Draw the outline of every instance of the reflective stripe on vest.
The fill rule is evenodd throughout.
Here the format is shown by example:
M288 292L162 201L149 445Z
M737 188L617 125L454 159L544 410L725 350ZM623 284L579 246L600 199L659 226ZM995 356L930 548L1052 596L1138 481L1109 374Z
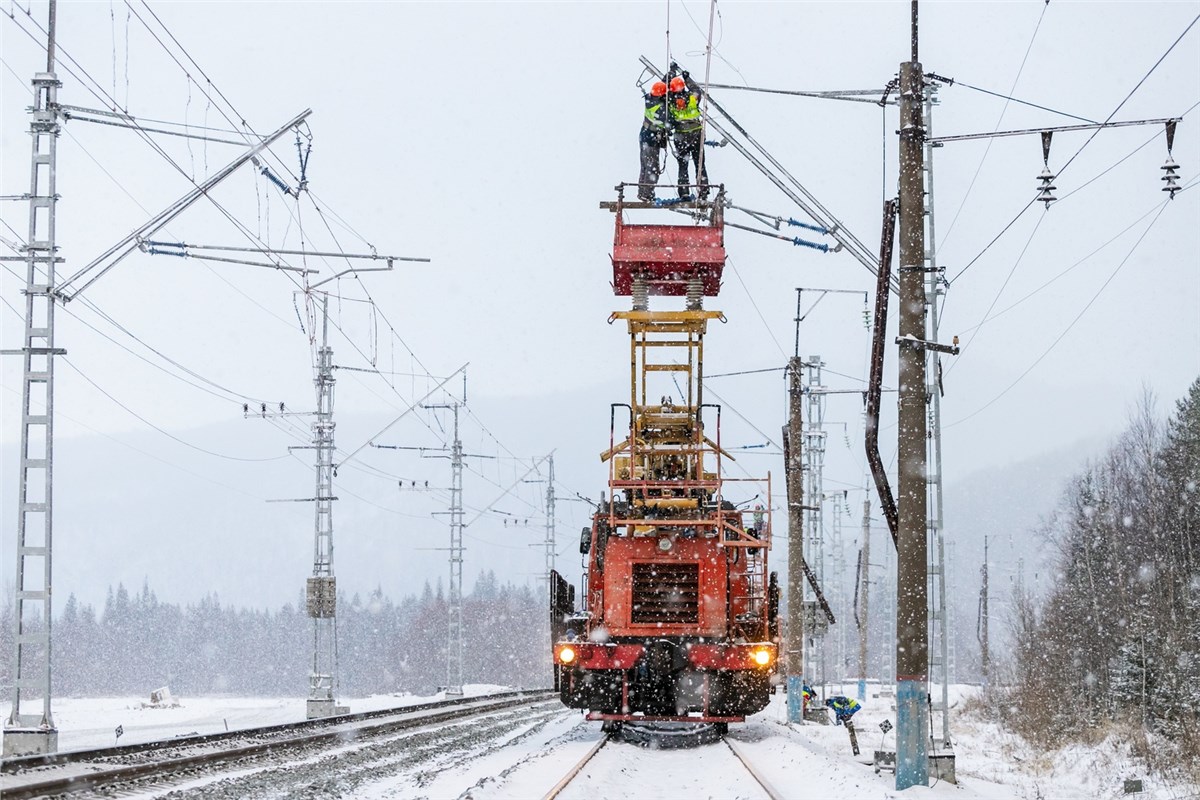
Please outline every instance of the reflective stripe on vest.
M648 125L653 128L666 128L666 123L662 116L663 103L659 103L648 107L645 109L645 119Z

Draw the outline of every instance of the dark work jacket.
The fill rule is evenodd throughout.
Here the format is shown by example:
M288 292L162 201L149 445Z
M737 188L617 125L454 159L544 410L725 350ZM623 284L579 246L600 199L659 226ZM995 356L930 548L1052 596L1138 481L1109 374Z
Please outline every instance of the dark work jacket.
M647 94L644 95L645 109L639 138L642 142L662 147L666 142L667 120L666 97L654 97Z

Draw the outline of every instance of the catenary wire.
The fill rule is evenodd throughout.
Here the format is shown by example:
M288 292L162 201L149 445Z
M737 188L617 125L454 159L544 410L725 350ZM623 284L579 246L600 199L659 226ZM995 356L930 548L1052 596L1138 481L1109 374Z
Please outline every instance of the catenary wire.
M1041 285L1005 308L985 318L975 325L958 331L960 335L972 331L986 323L1003 315L1050 286L1059 279L1091 259L1091 258L1117 241L1149 216L1158 210L1159 204L1155 205L1115 235L1082 258L1063 270Z
M1059 202L1068 198L1076 194L1102 177L1106 175L1118 166L1126 161L1134 155L1156 140L1160 134L1156 133L1116 162L1103 170L1082 184L1066 194L1061 198ZM988 321L991 308L994 308L995 304L999 300L1000 293L997 293L996 297L993 301L989 311L985 313L983 320L973 326L960 330L960 333L963 333L973 331L981 326ZM1179 119L1183 119L1200 105L1200 101L1197 101L1180 115ZM1049 285L1049 282L1023 298L1018 303L1026 299L1042 289ZM945 306L945 301L944 299L941 311L944 312ZM954 367L953 363L947 371L948 372ZM1146 215L1145 214L1137 220L1143 219ZM1010 269L1009 277L1011 277L1012 273ZM1013 304L1014 305L1007 308L1011 308L1017 304ZM1000 291L1003 292L1003 286ZM955 276L956 281L958 276ZM1016 265L1014 263L1014 270ZM1015 222L1016 218L1012 221ZM961 275L962 271L958 274ZM1151 214L1152 212L1146 212ZM1130 228L1126 228L1127 231ZM1028 242L1026 246L1028 248ZM1005 283L1007 285L1007 279ZM999 317L999 314L995 315ZM1040 219L1039 224L1040 226Z
M1018 255L1014 260L1005 278L983 316L986 321L995 307L1030 248L1036 235L1042 224L1046 219L1049 213L1047 208L1039 218L1031 231L1028 239ZM953 361L945 371L946 375L952 372L961 361L961 357L970 347L984 322L981 322L972 328L970 337L961 347L959 353L960 358Z
M1096 124L1097 121L1027 101L971 85L955 77L953 86L960 86L1012 102L1042 110L1058 115L1088 123ZM1022 61L1022 70L1024 65L1024 61ZM1027 50L1026 57L1029 55ZM1039 26L1041 21L1039 17Z
M970 414L944 426L950 428L971 419L984 411L1002 398L1032 372L1067 335L1090 308L1125 265L1160 217L1170 201L1165 200L1160 203L1157 213L1139 237L1130 250L1082 309L1058 336L1017 378L998 394L982 406Z
M989 155L994 139L989 138L975 171L951 222L943 236L938 248L939 251L944 248L980 174L984 163ZM1047 2L1042 9L1009 92L1010 95L1015 91L1027 62L1029 56L1048 7ZM1012 98L1008 97L998 117L993 133L999 130Z
M112 435L91 427L86 423L60 411L56 410L56 415L97 435L105 438L125 448L193 477L255 500L265 501L267 498L250 493L241 487L227 484L214 479L209 476L199 473L134 446ZM21 394L17 390L4 386L0 386L3 390L16 395Z
M1167 49L1134 87L1107 117L1104 122L1109 122L1145 82L1200 19L1198 14L1179 36ZM1037 200L1034 196L996 236L948 282L953 283L975 264L1012 226ZM1093 140L1102 128L1096 128L1084 143L1067 161L1058 171L1056 178L1060 178L1062 174Z
M78 374L89 384L115 404L146 425L161 434L189 448L208 455L234 461L245 462L260 462L275 461L286 457L286 455L263 458L248 458L228 455L212 451L191 443L172 434L158 426L133 410L112 395L76 366L66 356L60 356L61 360Z

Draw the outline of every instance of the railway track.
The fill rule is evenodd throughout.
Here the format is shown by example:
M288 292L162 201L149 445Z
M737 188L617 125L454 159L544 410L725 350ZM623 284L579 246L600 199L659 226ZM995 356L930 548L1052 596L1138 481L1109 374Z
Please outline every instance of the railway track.
M770 783L748 757L742 747L726 736L722 736L720 740L732 755L734 760L742 766L768 800L784 800L784 796ZM611 733L602 738L576 763L564 775L544 796L542 800L555 800L577 779L580 774L615 737ZM636 795L635 787L630 787L629 796ZM618 760L622 756L614 755ZM623 745L628 748L633 745Z
M432 729L422 747L436 753L437 730L468 719L490 720L499 731L549 703L555 694L545 691L503 693L233 732L114 747L9 759L0 762L0 793L6 800L63 795L81 792L103 792L107 795L127 789L191 782L193 787L220 782L225 771L239 771L245 775L278 771L288 759L313 760L338 749L359 751L386 750L392 762L396 743L418 730ZM232 786L216 791L232 796L255 795L253 785L242 789ZM464 728L487 728L486 722Z

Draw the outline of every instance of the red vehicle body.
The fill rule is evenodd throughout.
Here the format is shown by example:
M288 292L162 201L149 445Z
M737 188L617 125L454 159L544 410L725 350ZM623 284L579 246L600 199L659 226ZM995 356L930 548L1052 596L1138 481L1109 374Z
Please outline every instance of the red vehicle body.
M626 222L624 201L608 204L617 215L613 262L615 295L633 297L633 310L615 312L609 320L625 319L631 339L629 402L612 405L609 448L600 455L609 468L608 490L580 542L587 559L581 608L575 608L575 589L557 574L552 576L551 607L556 685L566 706L588 709L590 718L617 724L627 721L738 721L767 705L777 658L778 589L775 576L766 569L770 538L770 478L723 478L722 463L733 458L720 447L720 407L703 401L703 338L710 320L725 320L721 312L702 309L703 297L717 295L725 261L721 197L705 205L707 220L695 225L636 225ZM650 311L650 296L686 296L686 309ZM628 425L624 441L617 442L618 418ZM738 488L745 489L732 499L725 492Z

